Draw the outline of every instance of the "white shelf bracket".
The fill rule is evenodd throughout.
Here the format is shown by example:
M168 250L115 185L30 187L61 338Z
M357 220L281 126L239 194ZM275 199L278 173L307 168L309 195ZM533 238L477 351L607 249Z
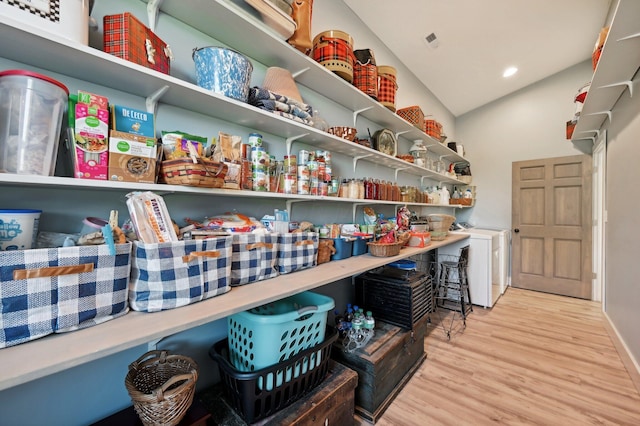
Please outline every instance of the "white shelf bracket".
M636 33L616 40L619 41L617 42L627 40L635 38L640 37L640 33Z
M398 139L400 135L407 133L409 133L409 131L407 130L405 131L400 131L396 133L395 134L396 141Z
M396 168L395 171L395 179L397 182L398 176L399 171L400 171L409 169L407 168L409 167L404 167L402 168Z
M606 114L610 123L612 120L612 112L610 111L598 111L600 112L595 112L587 114L585 115L597 115Z
M155 32L157 22L158 12L164 0L149 0L147 6L147 11L149 27L152 32Z
M146 98L145 103L146 107L146 111L155 115L158 101L168 90L170 86L163 86L163 87L150 95Z
M294 80L299 76L306 72L311 68L308 67L303 69L302 69L294 73L292 73Z
M628 89L630 93L630 97L633 97L633 81L629 80L630 81L626 81L604 85L597 88L599 89L604 88L608 88L622 86L627 86Z
M592 137L576 138L572 139L573 141L586 140L591 140L594 145L597 137L593 136Z
M367 107L353 112L353 125L354 129L356 127L357 117L360 113L364 112L373 108L374 107Z
M164 337L156 339L155 339L148 342L147 345L147 349L148 351L152 351L157 350L157 346L163 339L164 341Z
M595 133L595 135L597 138L600 134L600 130L584 130L586 131L581 131L577 133Z
M286 139L286 151L288 156L289 156L291 151L291 147L294 141L303 137L307 136L310 133L306 133L299 135L290 137Z
M297 199L293 199L293 200L290 199L286 201L286 208L289 215L290 221L292 217L292 208L293 204L301 202L312 201L312 200Z
M354 203L352 206L352 223L357 223L356 220L356 215L357 209L359 206L363 206L371 204L372 203ZM376 200L372 200L370 201L374 201Z
M361 159L363 159L372 156L372 154L367 154L365 155L353 157L353 171L355 175L357 164L357 162Z

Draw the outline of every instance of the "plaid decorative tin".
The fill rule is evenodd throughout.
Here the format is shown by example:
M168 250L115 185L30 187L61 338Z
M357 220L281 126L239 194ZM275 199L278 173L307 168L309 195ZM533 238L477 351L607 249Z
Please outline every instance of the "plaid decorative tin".
M239 233L233 235L233 246L231 270L231 286L237 286L247 284L257 281L275 277L279 274L276 268L276 263L278 251L278 234L263 234Z
M351 83L353 79L354 56L353 51L353 38L348 34L344 32L336 30L330 30L319 33L313 40L313 47L312 58L316 61L345 80Z
M353 85L373 99L378 100L378 74L377 67L369 63L365 64L358 62L356 62L354 66L354 72Z
M137 311L155 312L180 307L228 292L230 288L231 261L232 255L232 236L225 236L216 238L188 240L175 242L147 244L134 241L129 292L129 301L131 308Z
M310 232L295 233L280 234L278 238L278 248L277 269L280 274L285 274L316 266L319 241L319 237L318 233Z
M103 50L108 53L135 63L164 73L169 74L172 55L168 45L134 16L129 11L121 14L104 16L103 21L104 32L103 45Z
M396 68L389 66L378 66L378 101L384 106L394 112L396 111L396 94L398 87L396 80Z
M403 118L424 132L425 130L425 117L423 112L419 106L416 105L407 107L396 110L397 115Z
M116 245L116 254L111 256L108 245L68 247L0 252L0 337L0 348L16 345L54 333L71 331L95 325L128 313L128 296L127 289L131 265L131 243Z

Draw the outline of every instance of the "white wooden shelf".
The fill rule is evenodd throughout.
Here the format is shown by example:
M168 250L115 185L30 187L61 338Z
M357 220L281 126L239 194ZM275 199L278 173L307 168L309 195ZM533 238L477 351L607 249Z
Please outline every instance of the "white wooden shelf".
M302 143L354 157L361 157L365 161L384 165L398 171L447 183L461 183L456 179L412 164L400 159L334 136L316 129L278 116L224 96L213 93L189 82L157 72L95 49L31 28L25 31L25 25L4 17L0 17L0 39L7 40L21 39L21 43L0 43L0 57L6 58L66 75L143 97L148 98L168 87L161 97L161 102L172 106L210 116L213 110L217 118L242 125L288 139L300 138ZM441 154L451 161L458 155L444 146L448 153ZM24 45L29 45L30 49L24 49ZM334 77L335 82L341 79Z
M640 64L640 3L636 0L621 0L614 15L607 38L605 43L586 98L572 137L572 142L588 148L589 150L599 135L602 126L606 120L615 120L612 111L617 101L627 91L630 96L639 94L633 92L633 79L637 77L637 72Z
M52 335L16 346L0 349L0 364L3 372L0 376L0 390L5 389L61 371L201 325L224 318L234 313L248 309L365 272L391 262L456 242L469 236L452 234L444 241L438 241L425 248L404 247L399 255L391 257L375 257L367 254L324 264L305 270L279 276L271 279L234 288L228 293L184 307L155 313L130 312L123 316L96 326L68 333Z
M361 111L362 116L410 140L423 139L425 144L431 151L439 156L446 156L450 162L464 162L468 160L431 137L327 69L308 56L303 54L291 46L256 17L232 2L227 0L163 0L160 4L161 11L220 41L226 45L258 61L266 66L277 66L290 70L295 77L296 82L316 92L325 93L332 100L352 111Z

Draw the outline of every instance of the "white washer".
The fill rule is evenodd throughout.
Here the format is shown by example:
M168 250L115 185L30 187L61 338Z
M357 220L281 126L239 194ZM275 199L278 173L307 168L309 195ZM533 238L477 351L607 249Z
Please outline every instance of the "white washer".
M469 255L468 276L471 299L472 304L489 308L493 306L504 291L508 283L508 275L509 231L473 228L462 231L451 231L455 234L468 234L470 239L457 242L437 249L439 254L458 255L462 246L470 245Z

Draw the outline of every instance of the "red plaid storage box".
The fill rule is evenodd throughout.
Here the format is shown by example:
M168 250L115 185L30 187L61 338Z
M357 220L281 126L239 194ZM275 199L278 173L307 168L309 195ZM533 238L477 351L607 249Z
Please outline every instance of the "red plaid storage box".
M424 132L425 130L425 117L423 112L419 106L415 105L413 106L405 107L397 110L396 114L412 124L416 127Z
M317 254L319 242L319 234L312 232L302 232L296 233L279 234L278 241L278 254L276 266L280 274L285 274L309 268L317 265Z
M103 45L103 50L108 53L135 63L164 73L169 75L171 54L169 47L153 32L128 11L121 14L104 16L103 21L104 32Z
M116 245L116 255L111 255L108 245L85 246L9 251L0 252L0 349L40 338L53 333L67 332L99 324L128 313L128 287L131 265L131 243Z
M239 233L233 235L233 245L231 271L231 286L238 286L275 277L279 274L276 265L278 250L278 233L265 234Z
M162 243L151 243L133 242L131 277L129 292L129 304L132 309L138 311L154 312L189 305L205 299L226 293L231 289L230 283L232 248L232 236Z

